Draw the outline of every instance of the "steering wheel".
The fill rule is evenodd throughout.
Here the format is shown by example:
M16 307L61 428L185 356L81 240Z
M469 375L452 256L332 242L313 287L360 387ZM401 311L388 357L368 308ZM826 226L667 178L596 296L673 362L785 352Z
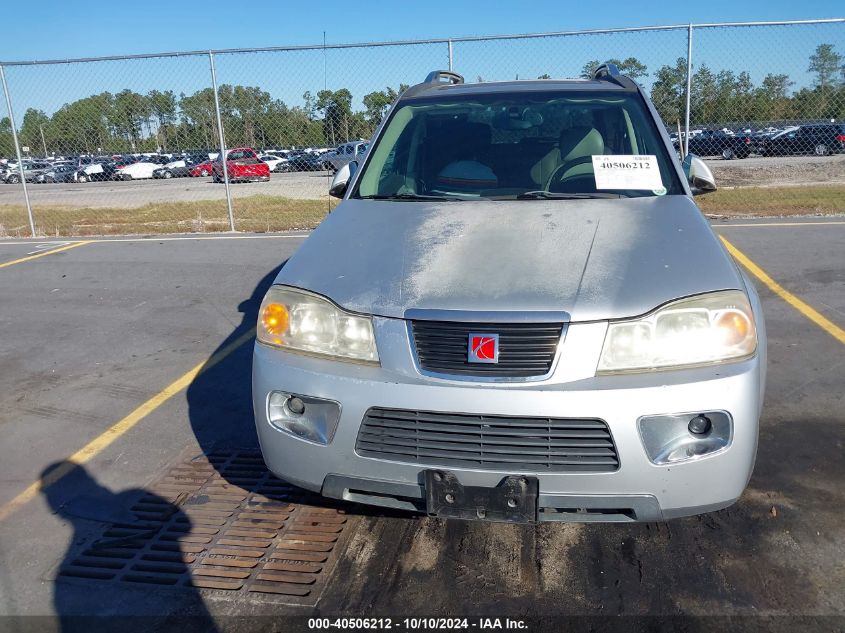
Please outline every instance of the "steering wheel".
M587 155L567 161L560 165L553 171L548 180L545 187L545 191L552 191L552 185L556 179L561 183L580 179L589 178L591 182L590 186L586 192L595 192L595 187L594 176L592 173L588 174L577 174L564 178L563 175L570 169L582 164L588 164L592 165L592 155Z

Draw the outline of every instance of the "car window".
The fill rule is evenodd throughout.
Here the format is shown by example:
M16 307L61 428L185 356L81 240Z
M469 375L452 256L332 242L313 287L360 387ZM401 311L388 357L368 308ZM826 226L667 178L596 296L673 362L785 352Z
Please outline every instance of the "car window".
M236 160L241 159L245 157L245 153L246 152L238 150L240 151L234 151L230 152L228 156L228 160Z
M615 194L634 197L684 193L670 156L640 95L582 91L543 93L527 92L433 97L410 100L396 108L370 152L370 158L352 197L419 195L466 199L474 197L505 199L536 191L561 194ZM592 157L598 155L655 157L644 161L657 167L660 185L652 189L608 189L603 177L603 189L598 190Z

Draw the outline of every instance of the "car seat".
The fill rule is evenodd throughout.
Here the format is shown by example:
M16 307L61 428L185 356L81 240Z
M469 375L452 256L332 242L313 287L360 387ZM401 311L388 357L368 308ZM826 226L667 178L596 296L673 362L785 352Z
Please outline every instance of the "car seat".
M561 191L560 184L564 181L577 178L581 182L583 178L593 176L592 155L602 155L605 151L605 144L601 133L593 127L585 126L576 126L562 131L560 135L559 148L562 162L556 167L547 180L545 189L549 191ZM595 183L593 178L591 184L590 190L595 190Z
M448 120L430 129L426 141L426 172L435 176L431 180L433 187L439 191L475 193L482 189L496 187L498 181L491 168L487 164L492 135L490 126L483 123L467 122L463 120Z

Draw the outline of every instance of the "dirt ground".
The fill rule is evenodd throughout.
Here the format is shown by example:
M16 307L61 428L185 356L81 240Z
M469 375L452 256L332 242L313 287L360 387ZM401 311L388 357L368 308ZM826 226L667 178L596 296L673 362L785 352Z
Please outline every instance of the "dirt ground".
M806 184L835 183L845 183L845 154L826 157L807 156L801 157L752 157L744 159L725 160L721 159L710 159L706 161L712 171L719 188L736 187L798 186Z

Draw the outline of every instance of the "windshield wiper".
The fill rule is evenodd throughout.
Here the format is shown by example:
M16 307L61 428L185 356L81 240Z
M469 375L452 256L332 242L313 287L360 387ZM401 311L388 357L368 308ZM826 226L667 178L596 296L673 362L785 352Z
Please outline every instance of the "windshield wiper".
M426 195L410 193L398 193L394 194L376 194L359 196L359 199L376 200L389 200L412 201L462 201L466 198L444 196Z
M533 200L540 199L559 200L582 199L617 199L623 197L619 194L607 193L556 193L543 190L536 190L515 195L517 200Z

